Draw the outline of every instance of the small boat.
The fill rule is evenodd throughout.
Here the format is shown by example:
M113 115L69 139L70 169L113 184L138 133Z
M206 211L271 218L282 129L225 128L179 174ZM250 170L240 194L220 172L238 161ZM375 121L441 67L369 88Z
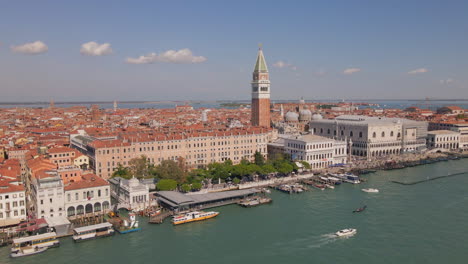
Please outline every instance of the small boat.
M117 232L118 232L121 234L125 234L133 232L140 231L141 229L139 226L139 222L140 221L136 220L136 216L135 213L129 213L129 218L128 222L127 219L124 219L122 225L120 225L116 228L115 228Z
M320 184L314 183L316 184L311 185L314 187L323 191L323 189L324 191L326 187L324 186L326 185Z
M335 187L333 185L327 184L325 186L330 189L335 189Z
M361 212L365 210L367 207L366 205L353 211L353 213Z
M74 229L73 240L76 242L80 242L85 240L98 238L103 237L111 236L115 234L115 232L113 228L112 229L112 224L108 222L107 222L102 223L88 226L80 227Z
M352 228L348 228L350 229L344 229L337 232L334 234L338 237L346 237L351 236L357 233L357 230Z
M37 247L37 246L35 247L23 248L15 252L10 253L10 257L14 258L19 257L28 256L41 253L46 251L49 248L45 247Z
M195 212L190 212L174 216L172 221L174 225L182 224L191 222L200 221L216 217L219 213L220 212L209 211L211 212L193 211Z
M54 247L59 247L60 243L56 236L56 232L50 232L46 233L32 236L24 237L13 239L13 245L11 249L11 253L10 256L14 258L18 257L27 256L44 252L49 248Z
M362 189L363 192L372 193L379 193L379 190L378 189L370 188L365 188L367 189Z

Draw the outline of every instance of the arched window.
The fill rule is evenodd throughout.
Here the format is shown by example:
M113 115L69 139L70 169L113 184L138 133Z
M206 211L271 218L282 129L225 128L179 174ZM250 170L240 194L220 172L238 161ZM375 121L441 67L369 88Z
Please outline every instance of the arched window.
M67 215L68 217L76 215L75 214L75 208L72 206L68 208L67 211Z
M350 131L350 137L353 137L353 133L354 132Z
M330 129L328 129L327 132L327 134L330 134Z
M359 132L359 138L362 138L363 135L362 132Z
M85 212L88 213L92 213L93 212L93 208L92 204L87 204L85 207Z
M373 138L376 138L376 132L373 132Z
M401 137L401 133L399 132L398 131L397 137L400 138Z
M323 133L323 129L321 127L320 132L322 135Z
M394 136L394 132L392 131L391 130L390 136L393 137Z
M382 132L381 135L383 137L385 137L385 132Z
M342 137L344 135L344 131L342 129L341 134Z

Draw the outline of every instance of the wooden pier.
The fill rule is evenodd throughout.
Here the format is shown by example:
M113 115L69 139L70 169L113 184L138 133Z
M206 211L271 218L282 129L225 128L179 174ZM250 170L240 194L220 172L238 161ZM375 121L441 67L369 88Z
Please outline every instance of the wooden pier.
M171 216L174 215L173 211L167 210L168 211L164 211L157 215L150 217L149 223L154 224L159 224L163 223L163 222L166 218Z

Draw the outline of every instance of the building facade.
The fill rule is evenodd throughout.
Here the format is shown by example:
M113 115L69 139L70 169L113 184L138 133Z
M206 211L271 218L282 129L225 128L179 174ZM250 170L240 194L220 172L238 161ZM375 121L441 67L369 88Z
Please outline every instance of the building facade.
M146 156L152 164L158 165L164 160L171 160L178 161L181 157L189 168L203 167L213 162L223 162L230 159L235 165L243 159L253 160L254 153L258 151L267 158L267 144L271 135L271 130L262 128L250 128L248 129L234 129L217 132L207 132L199 133L181 134L174 136L161 136L142 134L131 136L120 135L118 139L112 140L99 140L84 136L75 137L71 139L71 144L87 155L90 160L90 165L95 171L97 175L106 179L110 178L119 165L126 166L131 159Z
M149 190L148 185L141 182L137 179L133 178L129 180L119 177L115 177L109 180L111 190L111 194L114 199L123 207L139 210L140 209L144 209L151 205L151 202L149 196Z
M55 171L41 171L32 179L31 186L31 198L32 212L35 214L36 218L52 217L61 216L65 216L64 203L64 193L63 184L60 175Z
M310 123L311 132L317 135L344 141L350 143L349 151L352 155L372 157L418 151L425 149L426 145L427 130L428 124L422 121L416 121L405 119L393 118L373 117L352 115L350 116L340 116L334 119L312 120Z
M258 52L257 58L255 66L253 73L253 79L251 83L252 89L251 117L251 124L254 126L270 127L270 85L269 74L266 62L261 47Z
M108 212L110 209L110 186L107 181L93 174L87 174L80 177L80 181L70 182L64 186L65 197L64 204L67 213L67 217L72 218L85 214L102 214Z
M308 162L311 166L312 169L319 169L328 167L335 164L347 164L347 143L343 141L339 141L332 139L310 134L302 135L292 136L284 138L284 147L285 153L289 154L293 160L299 160Z
M26 211L26 200L25 189L23 185L10 183L9 181L0 177L0 227L18 224L21 220L25 220L27 218Z
M440 148L448 150L456 150L460 148L460 133L455 131L447 130L434 130L428 132L428 138L427 142L428 148L434 149L435 148Z

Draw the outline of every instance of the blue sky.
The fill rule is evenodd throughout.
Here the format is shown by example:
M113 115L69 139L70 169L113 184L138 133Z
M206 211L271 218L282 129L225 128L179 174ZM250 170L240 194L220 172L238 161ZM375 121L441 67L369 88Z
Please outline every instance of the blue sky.
M361 99L440 98L468 98L468 1L203 1L17 1L3 1L0 11L0 101L62 100L178 100L249 99L251 72L254 66L258 43L262 43L271 75L273 99L296 99L302 96L307 99ZM80 52L82 44L96 42L89 52ZM33 51L28 50L36 40L42 43L33 45Z

